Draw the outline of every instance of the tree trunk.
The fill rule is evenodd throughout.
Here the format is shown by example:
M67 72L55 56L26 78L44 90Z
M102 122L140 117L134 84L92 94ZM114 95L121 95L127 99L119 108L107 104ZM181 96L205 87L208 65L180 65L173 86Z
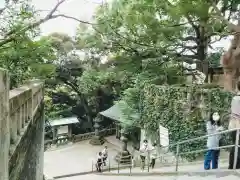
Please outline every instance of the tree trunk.
M207 55L208 43L208 38L206 36L205 29L204 24L205 26L205 22L200 23L202 24L199 28L200 35L199 33L199 35L197 44L198 48L197 50L198 60L200 60L200 63L198 65L198 69L199 71L204 73L206 76L205 82L207 82L208 78L207 79L208 75L209 64L208 61L206 59Z
M224 69L224 80L223 84L224 86L224 90L228 91L232 91L234 88L234 84L235 84L233 80L234 79L233 72L226 69Z
M228 91L232 91L235 90L237 82L239 79L240 73L239 75L240 63L240 36L239 32L235 34L233 40L231 41L231 45L227 52L226 53L224 57L223 55L222 61L224 73L224 89ZM239 26L240 28L240 20L239 18L238 22L237 26ZM240 17L240 11L238 16L239 17Z

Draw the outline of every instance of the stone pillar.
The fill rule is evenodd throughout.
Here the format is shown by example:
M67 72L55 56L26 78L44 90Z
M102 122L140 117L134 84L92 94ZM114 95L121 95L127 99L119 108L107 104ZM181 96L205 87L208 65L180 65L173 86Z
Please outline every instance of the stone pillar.
M95 132L95 134L90 141L90 144L95 145L100 145L104 144L104 139L99 133L100 124L99 124L101 121L101 119L99 115L95 118L94 122L95 122L94 126Z
M26 124L28 121L28 117L26 116L28 116L27 112L28 113L27 105L28 104L24 103L24 120Z
M22 128L26 127L25 126L25 123L23 115L24 115L23 104L20 108L20 117L22 124Z
M125 128L122 128L121 133L121 141L123 142L121 152L118 153L115 159L116 159L116 161L122 164L130 164L131 162L131 158L130 154L131 155L127 149L127 144L128 140L127 136L127 132Z
M40 145L41 149L40 147L39 158L39 159L37 163L37 169L36 176L36 180L43 180L44 175L42 174L44 174L43 170L44 164L44 142L45 126L45 118L44 113L45 115L44 110L44 104L42 103L41 111L41 115L40 122L41 120L41 124L40 128L41 126L40 132L41 130L41 134L38 135L41 136L40 141L41 144Z
M11 115L10 120L10 132L11 144L12 144L16 143L18 138L17 131L17 123L18 117L16 113L15 113Z
M22 125L21 113L21 109L19 108L16 112L17 119L16 117L17 125L17 134L20 135L21 135Z
M9 78L8 74L6 70L0 69L0 180L8 180L9 178L9 171L8 167L9 159L10 137L9 120Z

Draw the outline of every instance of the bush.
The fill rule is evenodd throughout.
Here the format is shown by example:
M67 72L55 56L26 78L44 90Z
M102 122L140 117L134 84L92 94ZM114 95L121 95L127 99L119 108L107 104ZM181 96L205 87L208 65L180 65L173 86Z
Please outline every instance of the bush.
M153 135L158 133L158 125L160 124L169 129L170 135L170 143L175 143L182 140L201 136L206 134L205 124L208 119L211 112L217 111L221 116L221 121L223 122L225 129L227 127L232 94L214 86L213 87L203 88L200 86L187 86L183 87L179 86L163 86L151 85L147 84L141 92L141 106L142 104L141 118L136 123L145 127L148 132ZM204 149L206 145L206 140L202 140L187 144L185 144L180 146L180 152L187 152L197 150ZM189 160L193 160L202 153L197 154L190 154L183 156ZM224 145L228 141L225 135L223 139ZM176 148L171 149L174 153Z

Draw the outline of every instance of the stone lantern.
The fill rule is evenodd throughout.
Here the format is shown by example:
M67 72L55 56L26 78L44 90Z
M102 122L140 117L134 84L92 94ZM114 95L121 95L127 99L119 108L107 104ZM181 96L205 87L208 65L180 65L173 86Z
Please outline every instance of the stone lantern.
M130 164L131 162L131 158L130 154L131 155L127 149L127 144L128 140L127 135L128 134L126 128L122 128L121 131L121 141L123 142L121 151L118 153L115 159L116 159L116 161L122 164Z
M95 133L91 140L90 139L90 144L95 145L100 145L104 144L104 138L100 135L99 131L100 125L99 123L102 121L99 115L94 119L94 125Z

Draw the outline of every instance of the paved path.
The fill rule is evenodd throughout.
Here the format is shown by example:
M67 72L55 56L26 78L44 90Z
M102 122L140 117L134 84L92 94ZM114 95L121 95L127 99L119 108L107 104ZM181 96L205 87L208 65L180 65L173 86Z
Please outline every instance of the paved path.
M213 175L205 177L197 176L186 176L188 175L181 176L175 177L177 176L126 176L111 176L111 177L99 175L91 174L93 175L85 175L76 177L72 177L60 179L58 180L106 180L110 179L115 180L152 180L239 180L239 177L231 175L223 177L218 177Z
M47 177L53 177L67 175L83 173L92 171L92 162L95 161L98 152L102 150L105 145L107 145L109 150L109 154L110 164L111 167L117 167L117 163L113 160L118 151L120 151L120 142L111 143L107 143L102 146L93 146L89 144L89 141L82 141L74 144L62 146L45 152L44 163L44 172ZM66 178L58 178L61 180L78 180L82 179L87 180L96 180L94 179L103 180L109 179L116 180L125 180L126 176L119 176L116 171L110 171L114 176L108 176L107 173L100 175L93 174L73 176ZM176 177L168 176L157 175L153 176L127 176L129 180L156 180L160 178L163 180L206 180L206 177L192 176L194 177L186 176L182 176ZM181 171L202 171L204 165L200 164L196 165L180 166L179 169ZM175 169L175 167L156 167L155 171L154 169L149 171L153 173L166 172L173 172ZM212 180L219 179L217 180L230 179L235 180L236 178L239 179L239 177L231 176L233 177L224 177L208 176L207 179ZM120 173L124 173L128 175L129 171L129 167L128 169L120 169ZM132 169L133 173L139 174L140 168L137 167ZM226 167L226 163L220 165L220 168ZM114 141L113 138L108 140Z
M105 146L93 146L89 144L89 141L84 141L70 145L60 147L54 150L49 150L44 153L44 172L47 177L52 177L70 174L92 171L92 162L95 161L98 152L102 150ZM112 162L117 152L115 147L115 150L111 144L104 144L108 146L109 152L109 160L110 158Z

